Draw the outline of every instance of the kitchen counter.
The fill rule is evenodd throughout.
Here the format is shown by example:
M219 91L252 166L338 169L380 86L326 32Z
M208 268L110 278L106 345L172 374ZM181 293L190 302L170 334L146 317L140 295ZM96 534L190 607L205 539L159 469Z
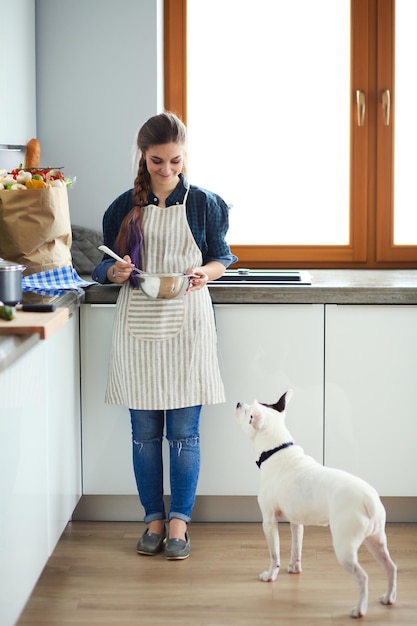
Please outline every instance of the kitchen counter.
M25 335L10 334L0 336L0 372L4 370L40 341L40 335L36 333ZM22 302L25 304L53 304L57 307L65 307L69 309L70 317L84 299L84 290L71 290L65 291L62 295L48 296L40 295L33 292L24 292Z
M209 284L212 299L215 304L357 304L398 304L417 304L417 270L306 270L311 279L311 285L257 285L245 283L241 285L229 285L213 282ZM101 285L95 284L86 289L84 302L90 304L115 304L120 287L119 285Z
M244 283L237 285L226 285L215 281L209 284L210 293L214 304L349 304L388 305L417 305L417 270L306 270L311 280L311 285L283 284L277 285ZM29 292L24 293L23 302L29 304L43 303L48 304L52 303L59 307L68 307L70 314L82 303L91 304L115 304L120 289L119 285L110 284L106 285L94 284L83 290L67 291L61 296L43 296ZM0 336L0 371L5 369L40 340L39 334L21 336L12 334L8 336Z

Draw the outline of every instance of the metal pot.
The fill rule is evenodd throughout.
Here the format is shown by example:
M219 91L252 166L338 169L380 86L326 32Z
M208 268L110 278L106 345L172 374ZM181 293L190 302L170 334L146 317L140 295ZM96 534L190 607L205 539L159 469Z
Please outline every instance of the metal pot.
M22 273L26 268L25 266L12 262L0 259L0 301L10 306L13 306L22 301Z

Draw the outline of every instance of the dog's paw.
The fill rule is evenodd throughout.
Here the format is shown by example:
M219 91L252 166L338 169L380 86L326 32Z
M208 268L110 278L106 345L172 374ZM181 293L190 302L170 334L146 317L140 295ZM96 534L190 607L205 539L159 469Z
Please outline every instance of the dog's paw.
M277 578L279 571L279 567L272 570L267 570L258 575L258 579L263 582L274 582Z
M396 599L395 594L395 593L390 595L386 593L379 597L379 602L384 605L390 605L394 604Z
M358 607L354 607L349 615L353 618L361 618L365 615L366 611L364 612L362 612Z
M287 572L291 574L300 574L302 571L301 562L299 561L294 562L296 563L290 563L287 569Z

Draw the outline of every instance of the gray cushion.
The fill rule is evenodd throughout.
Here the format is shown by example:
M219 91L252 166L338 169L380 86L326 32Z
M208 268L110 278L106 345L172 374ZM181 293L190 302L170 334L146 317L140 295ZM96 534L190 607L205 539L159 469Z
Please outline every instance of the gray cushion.
M97 247L103 243L103 236L101 232L96 230L76 225L72 225L72 245L71 250L73 266L79 275L91 275L94 268L102 259L103 253Z

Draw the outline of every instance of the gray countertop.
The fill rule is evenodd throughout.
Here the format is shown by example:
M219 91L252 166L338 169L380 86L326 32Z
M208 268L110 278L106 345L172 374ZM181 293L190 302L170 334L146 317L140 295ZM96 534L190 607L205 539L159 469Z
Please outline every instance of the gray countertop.
M229 285L213 282L209 286L212 299L215 304L349 304L382 305L417 305L417 270L306 270L311 279L311 285ZM116 302L120 286L94 284L84 290L66 291L62 296L46 297L28 293L24 293L24 302L29 303L45 302L69 308L71 313L81 304L112 304ZM40 340L38 334L24 336L12 335L0 337L0 372L5 369Z
M381 304L417 304L417 270L306 270L311 278L311 285L229 285L213 282L209 286L212 299L215 304L244 304L248 303L263 304ZM84 302L92 304L114 304L121 286L115 285L96 285L87 288Z

